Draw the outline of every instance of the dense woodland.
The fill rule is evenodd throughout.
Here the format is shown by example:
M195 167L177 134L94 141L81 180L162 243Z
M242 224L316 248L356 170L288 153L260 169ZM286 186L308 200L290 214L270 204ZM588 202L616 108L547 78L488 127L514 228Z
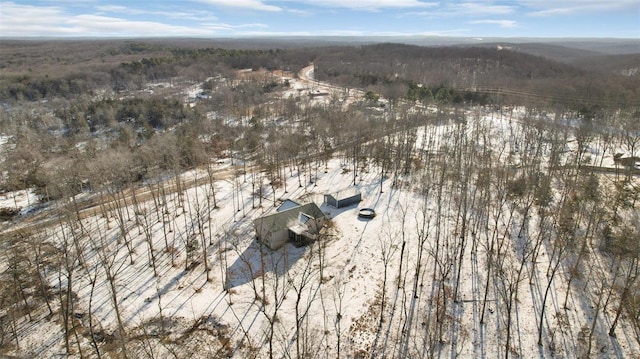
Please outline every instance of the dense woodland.
M237 83L235 70L248 69L286 70L295 73L312 61L316 64L316 78L343 86L368 90L371 98L381 95L395 103L400 100L417 101L427 104L463 105L526 105L577 112L591 119L604 120L607 112L621 110L633 113L640 104L640 86L637 76L626 76L622 74L636 55L609 56L609 61L602 61L604 71L587 72L579 67L505 49L472 47L424 47L395 44L268 50L203 47L202 42L192 47L180 47L154 42L55 42L50 43L5 41L2 48L0 90L4 110L0 119L1 127L6 134L15 134L14 142L28 145L28 149L18 148L4 164L11 172L4 184L7 190L43 185L43 179L38 177L38 168L25 169L19 162L29 161L36 167L43 164L43 159L54 156L80 141L88 140L92 146L103 146L106 138L109 146L141 144L155 134L171 136L190 132L201 133L203 115L212 110L219 114L242 115L246 108L263 107L271 90L280 85L266 78ZM208 79L203 89L211 91L211 100L188 109L165 88L142 92L148 83L202 82ZM206 144L222 151L238 129L215 125L215 137ZM182 149L184 166L198 165L193 149ZM287 101L283 101L281 116L296 115ZM257 123L270 115L270 109L265 109L252 119ZM596 56L576 62L601 61L603 56ZM331 119L333 114L318 114Z
M321 357L403 357L448 355L451 332L462 338L466 335L455 308L469 258L482 258L478 304L483 324L492 291L499 310L500 357L527 356L512 340L520 285L543 282L537 337L541 347L560 346L542 323L555 313L545 313L548 292L558 284L563 289L565 310L572 297L591 312L573 345L581 357L597 356L602 335L614 337L620 320L635 334L635 348L640 344L640 234L638 171L632 159L640 154L640 79L629 55L597 57L603 64L600 71L591 71L593 57L565 63L504 48L424 47L394 44L258 49L224 44L115 41L43 42L4 41L0 47L0 134L7 140L2 152L0 191L6 193L33 188L39 197L38 211L20 214L16 208L0 208L3 222L0 312L0 353L20 353L20 326L43 315L56 318L63 330L65 353L85 357L154 355L153 338L134 331L121 321L116 281L123 268L109 256L125 255L124 266L143 265L159 278L163 265L206 272L208 285L223 288L225 283L210 282L209 271L222 263L207 264L207 248L214 248L211 215L218 207L212 161L222 159L241 162L252 210L262 205L262 201L288 192L287 184L296 177L301 188L315 182L332 159L339 159L354 178L371 172L379 182L379 191L404 190L434 206L433 214L405 212L400 233L378 240L385 272L374 314L378 334L396 324L405 330L389 336L396 343L350 352L338 324L318 329L324 336L337 335L337 354L310 339L309 323L298 310L299 301L317 279L319 289L326 278L309 268L293 279L262 279L262 293L258 293L257 278L251 282L267 326L265 343L252 342L248 334L234 344L220 328L215 327L220 346L212 356L277 356L278 311L288 295L298 299L295 307L296 347L287 356L302 358L316 352ZM104 272L118 326L110 337L92 327L82 331L72 309L80 300L72 286L87 278L92 288L97 287L98 273ZM314 105L308 96L285 97L281 94L291 85L272 74L277 69L295 75L313 62L316 80L335 86L326 103ZM186 194L190 184L179 176L193 168L207 169L205 204ZM509 118L509 130L503 132L478 119L494 110ZM194 233L178 243L166 240L188 216ZM392 305L386 293L392 286L406 295L403 306ZM95 208L108 226L86 220L85 208ZM309 262L323 264L323 246L314 244ZM183 89L195 86L203 98L186 100ZM421 292L425 275L434 279L431 295ZM152 194L145 205L135 197L140 188ZM615 169L601 169L604 160L615 155ZM364 92L363 100L347 102L349 92ZM399 263L397 278L386 274L391 262ZM153 230L164 233L165 243L151 241ZM404 253L405 242L415 241L417 252ZM243 189L236 176L231 192L241 195ZM163 343L174 356L179 341ZM234 198L234 216L246 207ZM110 234L118 238L118 248L106 244ZM522 118L510 121L518 109L524 109ZM597 320L606 313L611 320L604 325ZM170 183L174 193L165 193L163 183ZM89 327L95 321L89 304ZM416 342L403 341L413 333ZM392 237L402 239L393 247Z
M406 95L407 91L413 84L424 85L431 93L420 98L432 102L442 87L454 92L453 99L460 103L466 93L481 90L501 89L505 95L499 100L503 103L542 105L555 105L578 109L583 106L614 107L638 106L640 95L637 77L625 75L615 70L634 68L630 60L637 64L638 55L613 56L607 61L601 56L594 59L583 59L582 62L599 61L605 71L586 71L580 67L502 48L460 47L424 47L395 44L380 44L353 48L335 48L316 60L318 79L335 82L347 86L373 89L391 99L399 99Z

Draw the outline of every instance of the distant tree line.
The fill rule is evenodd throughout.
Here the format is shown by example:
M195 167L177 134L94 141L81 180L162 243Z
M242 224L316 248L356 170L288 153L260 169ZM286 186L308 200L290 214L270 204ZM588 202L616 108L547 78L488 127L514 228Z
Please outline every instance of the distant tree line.
M0 97L5 100L22 101L38 101L42 99L55 97L72 98L86 94L91 94L96 88L104 86L109 83L108 77L103 73L98 72L94 73L85 72L81 73L74 73L58 77L40 74L9 76L0 76Z
M136 42L123 48L115 48L106 52L111 56L120 56L124 53L138 58L116 64L110 63L97 63L92 67L69 68L68 63L52 59L47 59L49 65L54 68L66 69L59 75L55 70L50 73L44 71L34 72L31 68L26 72L15 73L11 70L0 76L0 97L7 101L36 101L55 98L74 99L82 95L93 95L94 91L105 89L116 91L139 90L148 82L157 81L168 81L174 78L182 78L199 81L209 76L231 70L264 68L268 70L283 69L296 72L313 60L316 51L303 49L293 50L244 50L213 48L168 48Z
M572 65L506 49L471 47L425 47L396 44L376 44L374 45L329 48L322 52L314 62L316 79L345 86L364 88L387 96L400 94L409 99L435 99L438 89L448 87L454 102L480 102L495 101L529 104L533 101L542 101L546 105L560 102L564 105L574 105L584 103L595 104L605 107L626 107L639 105L640 83L635 77L602 72L588 72ZM487 88L512 90L497 97L494 93L465 96L464 92L475 93ZM535 95L527 97L528 92Z

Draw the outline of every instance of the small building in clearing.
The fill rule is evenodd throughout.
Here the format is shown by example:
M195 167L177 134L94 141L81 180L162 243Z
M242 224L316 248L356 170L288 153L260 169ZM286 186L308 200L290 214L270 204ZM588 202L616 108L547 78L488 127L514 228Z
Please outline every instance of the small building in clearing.
M295 206L296 202L291 201L284 208L281 206L276 213L257 218L253 223L256 231L257 239L273 250L280 248L289 241L297 245L304 245L317 239L317 236L321 229L325 218L324 213L320 210L316 204L312 202L304 205L299 205Z
M361 197L361 193L356 187L352 187L347 189L339 191L335 193L329 194L324 194L324 203L335 208L342 208L347 207L360 202L362 198Z

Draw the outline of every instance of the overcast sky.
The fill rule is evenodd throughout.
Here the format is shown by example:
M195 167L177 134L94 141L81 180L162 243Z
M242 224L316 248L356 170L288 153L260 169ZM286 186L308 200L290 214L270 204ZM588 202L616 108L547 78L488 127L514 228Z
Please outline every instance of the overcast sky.
M386 0L183 0L176 1L152 0L105 1L91 0L56 0L0 1L0 37L233 37L268 36L324 36L425 35L475 37L595 37L640 38L640 0L523 0L503 1L481 0L474 1Z

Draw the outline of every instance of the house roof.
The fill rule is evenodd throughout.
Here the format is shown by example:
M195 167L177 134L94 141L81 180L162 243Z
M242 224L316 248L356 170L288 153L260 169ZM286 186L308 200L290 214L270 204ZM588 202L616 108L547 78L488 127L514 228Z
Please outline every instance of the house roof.
M276 210L277 212L281 212L300 206L300 204L292 200L288 199L287 198Z
M315 203L313 202L300 206L288 209L255 219L254 224L255 228L265 228L272 232L277 232L294 226L300 222L299 218L301 213L310 218L316 219L324 217L324 214Z

